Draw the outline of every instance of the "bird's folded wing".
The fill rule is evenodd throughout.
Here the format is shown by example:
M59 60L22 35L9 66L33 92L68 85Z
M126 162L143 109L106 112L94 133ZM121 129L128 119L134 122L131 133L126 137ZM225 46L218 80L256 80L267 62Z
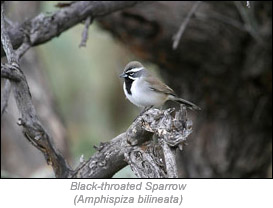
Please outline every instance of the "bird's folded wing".
M173 90L168 86L158 79L157 79L154 77L146 77L145 80L148 84L150 89L154 91L162 93L176 96Z

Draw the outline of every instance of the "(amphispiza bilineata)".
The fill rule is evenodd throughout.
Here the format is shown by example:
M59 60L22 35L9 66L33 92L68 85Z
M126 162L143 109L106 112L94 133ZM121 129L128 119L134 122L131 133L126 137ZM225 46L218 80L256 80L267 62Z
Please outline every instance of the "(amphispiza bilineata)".
M132 61L125 66L124 72L119 76L125 79L124 80L123 89L126 96L133 104L137 106L142 107L147 110L149 108L154 107L158 107L164 104L167 100L171 100L185 105L189 108L195 110L201 110L201 108L194 104L188 101L181 98L177 97L174 91L168 86L161 81L156 77L149 72L141 63L136 61Z

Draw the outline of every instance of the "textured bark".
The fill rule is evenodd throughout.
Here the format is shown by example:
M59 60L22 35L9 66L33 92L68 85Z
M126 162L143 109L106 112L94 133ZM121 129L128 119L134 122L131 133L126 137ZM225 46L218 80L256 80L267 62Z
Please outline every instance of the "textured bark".
M182 108L174 114L172 109L163 110L151 109L136 119L126 132L109 141L111 142L102 143L96 148L97 152L87 161L82 163L74 172L71 177L82 178L107 178L111 177L122 168L129 164L137 177L144 178L178 178L175 157L175 150L179 145L183 145L186 141L188 136L192 132L191 125L187 125L192 122L188 120L186 114L186 109ZM157 138L158 142L152 141L153 135Z
M165 80L182 97L192 101L202 107L202 112L196 116L196 130L188 148L179 155L179 177L271 177L272 159L272 42L272 2L251 2L250 8L246 7L244 2L202 2L189 21L176 50L172 48L173 38L177 33L195 2L148 2L129 9L115 13L99 21L101 26L110 32L127 46L141 59L158 64Z

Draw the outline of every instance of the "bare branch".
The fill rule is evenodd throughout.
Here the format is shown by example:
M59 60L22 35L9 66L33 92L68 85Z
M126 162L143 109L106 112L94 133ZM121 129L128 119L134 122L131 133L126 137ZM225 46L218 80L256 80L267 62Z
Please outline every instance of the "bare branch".
M241 3L242 2L234 1L234 3L245 24L244 26L251 36L259 43L264 45L265 44L258 31L254 28L253 23L254 19L253 18L251 19L249 14L250 13L246 12L250 10L246 10Z
M86 45L86 44L88 37L88 32L89 26L91 22L91 17L89 16L85 21L84 29L82 33L82 40L79 46L80 47L85 47Z
M41 14L29 21L24 22L21 26L12 28L8 31L12 44L15 49L19 47L25 40L25 36L29 36L29 45L34 46L47 42L53 38L58 36L65 31L88 18L90 15L93 19L100 16L104 16L113 12L136 5L139 2L135 1L78 1L71 4L58 10L50 16L46 16ZM1 58L4 54L1 49Z
M19 72L17 64L14 62L12 65L7 63L6 64L2 64L1 62L1 78L5 78L15 82L19 82L21 79L22 78L20 73L17 72Z
M190 20L190 19L197 9L201 3L201 1L197 1L197 3L196 1L188 14L186 18L182 23L177 33L173 38L173 47L174 51L176 49L183 34Z
M9 80L6 80L4 84L4 88L2 92L1 90L1 118L4 113L6 109L6 108L8 105L9 96L11 91L11 85Z
M222 22L237 28L238 29L243 31L247 31L243 24L239 21L234 18L231 18L227 16L220 13L214 11L210 11L210 13L196 12L195 15L198 19L214 19Z
M23 42L21 46L16 50L18 58L19 59L24 55L31 46L29 43L30 42Z
M14 62L18 62L18 60L15 51L13 49L10 39L6 30L4 14L4 3L2 4L1 2L1 40L5 54L6 54L8 62L11 64Z

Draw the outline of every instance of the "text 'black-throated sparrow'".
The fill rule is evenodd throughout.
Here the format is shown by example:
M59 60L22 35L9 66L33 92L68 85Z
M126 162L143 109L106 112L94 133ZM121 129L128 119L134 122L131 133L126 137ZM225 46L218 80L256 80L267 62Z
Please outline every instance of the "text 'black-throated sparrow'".
M124 72L119 76L124 78L124 82L123 86L124 92L126 96L134 105L145 108L158 107L164 104L167 100L171 100L185 105L189 108L195 110L201 110L201 108L194 104L188 101L178 97L176 95L172 89L161 81L156 77L150 73L144 67L141 63L136 61L132 61L125 66Z

